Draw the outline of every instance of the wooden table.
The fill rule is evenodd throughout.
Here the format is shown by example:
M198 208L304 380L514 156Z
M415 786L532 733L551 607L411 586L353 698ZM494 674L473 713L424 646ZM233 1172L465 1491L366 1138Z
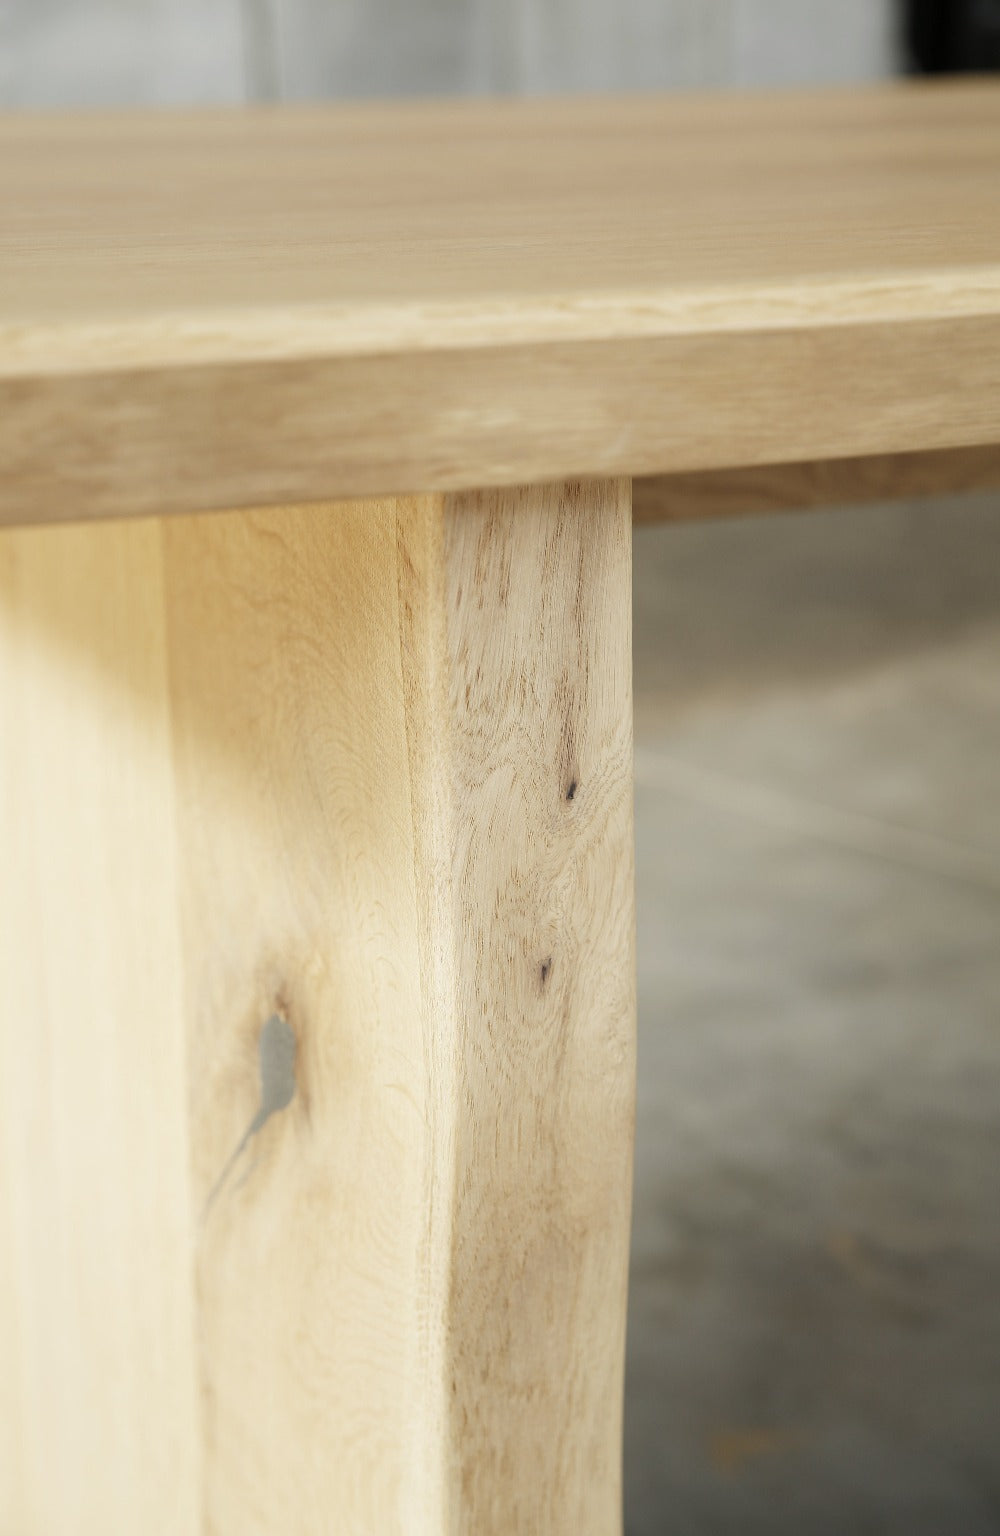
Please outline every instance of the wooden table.
M620 1529L620 1445L634 1082L630 519L790 506L1000 481L1000 89L975 83L811 96L430 105L91 118L13 117L0 124L0 1108L0 1530L8 1534L611 1533Z

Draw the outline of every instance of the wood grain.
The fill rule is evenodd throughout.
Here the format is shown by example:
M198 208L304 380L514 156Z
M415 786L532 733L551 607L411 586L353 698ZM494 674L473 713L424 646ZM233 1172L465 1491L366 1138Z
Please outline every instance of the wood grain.
M1000 489L1000 444L986 447L872 456L864 458L755 466L689 474L641 478L633 482L633 519L637 525L749 515Z
M188 1169L187 1085L176 912L178 895L159 527L142 521L132 525L6 533L0 537L0 1453L0 1530L13 1536L86 1536L130 1530L169 1536L199 1529L201 1433L195 1365L194 1218Z
M425 1169L429 1094L418 929L421 872L414 836L402 678L396 508L383 504L176 521L163 529L180 844L195 1207L199 1211L198 1278L207 1532L319 1533L334 1510L344 1532L388 1531L444 1529L430 1424L440 1417L440 1343L421 1337L421 1323L439 1297L426 1295L419 1264L426 1228ZM262 1099L257 1047L261 1027L275 1013L288 1022L297 1040L296 1095L233 1159ZM409 707L424 711L434 705L424 686ZM450 1090L447 1059L428 1068L445 1073L440 1094ZM414 508L414 538L432 509Z
M0 522L12 522L251 505L592 476L659 474L995 444L1000 357L1000 85L979 81L800 95L413 105L86 119L8 118L0 124Z
M24 1468L0 1491L0 1525L84 1536L113 1529L223 1533L413 1533L602 1532L619 1529L622 1383L634 1068L628 484L614 483L14 533L0 538L0 719L4 732L2 909L4 1161L0 1168L1 1340L16 1369L0 1373L0 1467ZM276 1015L294 1034L294 1094L261 1121L260 1031ZM64 1485L50 1470L64 1452L71 1474Z
M461 497L446 510L446 553L451 684L455 973L460 1026L458 1155L450 1295L452 1435L461 1470L461 1531L607 1533L621 1529L621 1423L633 1111L633 880L631 782L630 511L627 485L598 486Z

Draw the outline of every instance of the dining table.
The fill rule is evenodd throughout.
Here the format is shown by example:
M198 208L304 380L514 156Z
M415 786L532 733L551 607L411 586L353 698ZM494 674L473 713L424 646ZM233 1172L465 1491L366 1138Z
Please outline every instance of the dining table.
M632 526L1000 486L1000 84L985 77L798 92L396 102L0 116L0 1532L13 1536L613 1536L622 1531L623 1393L636 1073L631 626Z

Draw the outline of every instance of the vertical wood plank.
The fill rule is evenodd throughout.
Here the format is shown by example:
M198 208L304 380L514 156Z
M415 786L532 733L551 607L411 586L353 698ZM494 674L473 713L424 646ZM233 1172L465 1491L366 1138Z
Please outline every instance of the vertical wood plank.
M440 1371L421 1344L420 1275L429 1092L417 917L422 879L414 839L407 735L409 719L429 709L426 670L411 697L404 698L400 602L409 578L393 503L180 519L164 525L186 964L206 1467L206 1529L216 1533L298 1533L440 1531L440 1481L423 1465ZM296 1042L295 1097L243 1144L261 1101L260 1030L273 1015L286 1022ZM439 513L429 501L412 508L412 539Z
M625 483L171 521L165 535L190 1025L209 1529L314 1532L333 1506L345 1531L609 1531L619 1519L622 1374L633 1101L630 605L630 503ZM285 1019L297 1042L295 1099L243 1145L261 1098L257 1041L271 1015Z
M0 1287L0 1338L15 1364L0 1390L0 1453L13 1469L17 1520L47 1532L131 1529L272 1533L604 1532L618 1527L624 1315L631 1172L633 1061L629 488L615 482L8 535L2 587L2 825L13 853L4 874L4 1126L0 1238L17 1260ZM70 1478L45 1479L52 1447Z
M174 1534L198 1530L201 1497L184 1044L159 529L155 523L0 534L0 1530L19 1536L88 1536L123 1531Z
M453 1437L461 1467L460 1531L606 1533L619 1527L622 1382L633 1122L634 1000L631 715L630 497L627 483L614 482L481 494L448 501L446 534L452 743L454 923L460 1071L450 1314Z

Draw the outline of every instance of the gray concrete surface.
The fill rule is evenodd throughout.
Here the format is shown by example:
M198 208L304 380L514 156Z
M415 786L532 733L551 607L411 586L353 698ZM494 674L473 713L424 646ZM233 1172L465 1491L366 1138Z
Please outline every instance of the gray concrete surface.
M626 1434L627 1528L631 1536L865 1532L969 1535L1000 1531L1000 498L974 499L636 532L635 608L640 1061Z

